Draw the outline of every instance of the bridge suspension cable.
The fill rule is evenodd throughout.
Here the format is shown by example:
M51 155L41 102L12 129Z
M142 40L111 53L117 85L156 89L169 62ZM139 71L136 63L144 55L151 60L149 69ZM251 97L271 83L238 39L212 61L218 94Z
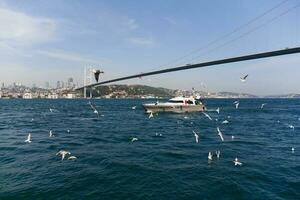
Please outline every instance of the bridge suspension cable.
M195 64L165 69L153 71L150 72L137 74L114 79L100 82L98 83L92 84L77 88L75 89L77 90L85 88L96 87L105 84L120 81L136 78L159 74L167 73L184 70L206 67L216 65L239 62L243 61L259 59L270 57L280 56L285 55L291 54L300 53L300 47L296 47L294 48L288 48L281 50L266 52L255 54L246 55L242 56L229 58L218 60L206 62Z

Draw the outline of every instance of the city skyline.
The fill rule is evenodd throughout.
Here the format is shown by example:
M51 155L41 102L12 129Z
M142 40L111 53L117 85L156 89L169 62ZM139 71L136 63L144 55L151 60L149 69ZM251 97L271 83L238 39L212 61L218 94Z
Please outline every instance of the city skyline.
M106 71L100 78L103 80L190 63L194 63L253 53L299 46L300 42L300 36L299 8L296 0L284 1L269 1L260 2L240 1L212 2L208 1L190 1L186 3L179 1L170 1L160 2L158 7L158 1L121 2L117 1L90 1L89 5L81 1L53 1L49 2L27 1L0 1L0 22L3 31L0 35L0 81L7 83L19 82L30 87L32 84L43 85L47 82L56 85L56 81L73 77L79 85L83 84L84 67L89 66ZM290 55L281 57L208 68L148 77L121 82L116 84L137 84L174 89L183 89L187 90L193 87L200 90L204 87L208 90L214 92L223 91L242 92L259 95L300 93L298 79L300 58L296 55ZM227 37L200 52L201 48L259 16L261 17ZM194 50L200 50L196 53L189 55L177 62L167 63L188 54ZM241 83L239 78L247 73L250 77L246 83ZM260 26L262 27L239 39L234 39ZM217 47L232 40L229 44L219 48ZM285 11L291 11L281 16ZM271 23L265 23L274 19ZM272 8L271 12L265 13Z

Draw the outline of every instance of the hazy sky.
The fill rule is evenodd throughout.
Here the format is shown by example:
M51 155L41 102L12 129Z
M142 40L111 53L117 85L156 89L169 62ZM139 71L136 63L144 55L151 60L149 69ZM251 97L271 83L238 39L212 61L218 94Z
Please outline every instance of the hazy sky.
M65 80L69 77L73 77L78 82L82 83L84 66L92 66L105 70L102 80L163 68L177 66L181 64L200 62L240 55L300 46L300 6L294 9L290 9L300 3L298 0L291 0L285 1L280 6L231 35L220 40L213 45L207 46L210 42L223 36L260 15L284 0L228 0L224 1L216 0L118 0L96 1L60 0L34 0L18 1L12 0L0 1L0 82L10 83L19 82L29 86L35 83L43 86L47 80L53 85L59 80ZM211 91L224 91L243 92L262 95L266 94L295 93L300 93L300 54L231 64L147 77L119 83L145 84L170 88L191 89L191 88L202 89L204 84ZM202 49L180 61L169 63L193 51ZM239 77L249 73L248 82L240 83Z

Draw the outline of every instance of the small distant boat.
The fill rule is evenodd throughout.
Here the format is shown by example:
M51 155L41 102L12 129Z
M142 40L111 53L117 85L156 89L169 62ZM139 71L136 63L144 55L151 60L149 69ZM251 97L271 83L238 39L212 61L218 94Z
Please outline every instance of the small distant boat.
M205 111L206 109L200 98L195 98L191 96L192 97L176 97L171 99L167 102L160 102L144 104L143 105L144 108L147 113L166 112L182 113L191 112L198 112Z

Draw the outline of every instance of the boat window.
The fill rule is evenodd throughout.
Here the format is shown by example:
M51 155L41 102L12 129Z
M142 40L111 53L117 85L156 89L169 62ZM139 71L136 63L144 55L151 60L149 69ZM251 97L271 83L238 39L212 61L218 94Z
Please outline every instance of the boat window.
M199 100L196 100L195 103L197 105L199 105L203 103Z
M169 100L170 103L183 103L183 101L179 100Z
M193 101L189 100L188 99L187 104L194 104Z

